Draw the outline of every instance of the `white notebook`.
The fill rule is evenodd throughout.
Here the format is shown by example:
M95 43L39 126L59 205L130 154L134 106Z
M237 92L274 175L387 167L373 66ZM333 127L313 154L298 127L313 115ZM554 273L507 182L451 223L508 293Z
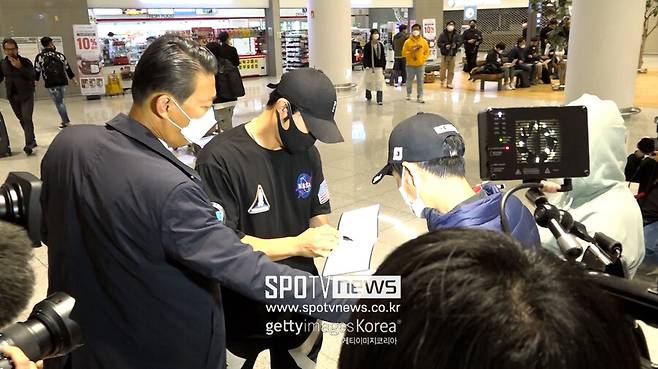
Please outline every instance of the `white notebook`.
M338 228L342 238L339 244L328 256L324 266L323 273L324 276L330 276L366 272L370 271L370 265L373 249L378 237L378 219L380 204L366 207L342 213L339 223Z

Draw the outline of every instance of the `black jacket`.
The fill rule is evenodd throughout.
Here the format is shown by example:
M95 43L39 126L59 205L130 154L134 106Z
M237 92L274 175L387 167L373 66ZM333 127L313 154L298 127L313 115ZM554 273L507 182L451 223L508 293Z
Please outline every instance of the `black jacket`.
M217 220L217 212L203 190L198 174L175 158L155 136L139 123L121 113L104 127L83 125L73 127L61 132L52 143L42 162L43 241L48 245L49 275L49 291L63 291L77 299L71 317L81 325L84 346L65 357L46 361L46 368L89 369L119 368L124 369L168 368L223 369L225 364L225 337L223 309L219 290L220 284L252 299L265 302L265 275L311 276L272 261L265 255L240 242L236 234ZM314 316L335 321L347 319L346 314L327 313ZM308 286L307 295L312 296L310 288L322 288L315 278ZM277 302L300 305L289 296ZM305 303L322 304L322 299L309 299Z
M213 42L206 45L209 50L218 58L223 58L229 60L234 66L239 67L240 63L239 55L236 48L230 45L226 44L222 44Z
M645 194L638 201L645 224L658 221L658 191L656 188L656 183L658 180L658 163L652 158L638 158L634 154L630 154L627 158L627 163L625 169L626 181L639 183L639 188L638 193Z
M471 29L469 28L464 31L462 37L462 41L466 52L476 52L483 39L481 31L477 29ZM476 41L473 43L467 42L472 39Z
M522 48L518 46L517 46L512 49L508 55L508 59L512 62L516 59L517 61L515 65L523 64L529 62L525 59L527 58L526 49L527 48Z
M34 65L36 72L36 80L38 81L42 75L43 76L46 88L50 88L68 85L68 80L73 79L75 75L70 66L64 54L54 50L46 49L36 56ZM62 70L50 76L51 71L46 70L47 65L46 65L49 58L56 58L61 62Z
M386 52L385 48L381 42L377 42L375 46L373 46L372 41L366 44L363 50L364 51L363 58L363 64L365 68L386 68ZM379 57L377 57L376 48L379 48ZM372 64L374 60L374 65Z
M233 47L227 44L222 44L215 42L209 42L206 46L216 58L218 62L218 72L215 79L216 97L212 103L222 103L226 102L237 101L238 96L233 93L226 93L227 83L226 79L219 75L219 74L225 59L237 68L240 64L239 56L236 48ZM235 86L236 90L244 89L239 71L238 69L236 73L235 68L231 72L232 77L231 81ZM232 90L230 86L228 90ZM245 96L243 94L239 96Z
M442 56L455 56L458 52L461 45L460 35L457 30L453 30L453 32L449 32L446 28L439 37L438 44ZM450 49L446 48L447 45L453 45Z
M497 52L494 47L487 55L486 59L485 64L486 69L492 73L501 73L503 64L501 55Z
M14 101L25 101L29 99L34 99L35 86L34 83L36 76L32 62L30 60L19 55L20 60L22 65L20 69L14 68L8 59L8 57L6 57L0 61L0 83L5 80L7 95L7 99Z
M549 35L553 30L552 28L547 25L548 26L546 26L540 30L540 34L541 48L543 51L546 47L546 46Z
M538 62L542 60L542 56L538 46L533 46L531 45L527 47L526 48L525 52L526 56L526 61L527 63Z
M639 193L646 192L658 181L658 162L651 158L639 158L633 153L628 156L625 168L625 176L627 181L632 182L639 183Z

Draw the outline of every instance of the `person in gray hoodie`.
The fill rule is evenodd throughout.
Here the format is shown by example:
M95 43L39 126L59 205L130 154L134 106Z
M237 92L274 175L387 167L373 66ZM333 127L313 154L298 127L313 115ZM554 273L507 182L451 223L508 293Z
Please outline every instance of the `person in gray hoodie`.
M624 166L626 161L625 144L627 133L623 119L616 104L611 101L605 101L593 95L586 94L570 103L571 106L585 105L588 111L590 174L588 177L573 179L573 191L547 195L549 202L561 209L568 211L576 221L583 223L590 234L602 232L621 243L623 248L622 256L630 278L634 276L645 255L642 214L640 208L625 181ZM539 228L542 246L559 254L559 248L557 242L549 230L545 228Z

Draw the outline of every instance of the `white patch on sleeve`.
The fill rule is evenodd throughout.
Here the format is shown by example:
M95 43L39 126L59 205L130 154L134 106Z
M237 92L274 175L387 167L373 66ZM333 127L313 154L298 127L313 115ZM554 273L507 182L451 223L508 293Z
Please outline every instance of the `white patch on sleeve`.
M318 200L321 205L327 203L330 199L330 194L328 186L326 179L320 184L318 195Z

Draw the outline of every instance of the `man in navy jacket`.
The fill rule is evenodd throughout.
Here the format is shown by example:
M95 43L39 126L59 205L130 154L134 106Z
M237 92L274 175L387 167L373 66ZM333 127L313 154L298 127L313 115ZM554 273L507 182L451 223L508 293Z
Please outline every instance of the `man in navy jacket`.
M442 117L434 114L420 113L396 125L389 139L389 152L388 163L373 179L373 184L377 183L386 175L393 175L403 198L416 216L426 219L430 231L446 228L464 227L494 230L502 232L499 211L503 195L496 185L487 183L474 190L465 177L464 153L465 149L463 139L454 125ZM538 246L540 242L538 230L532 214L517 198L511 197L507 204L506 212L514 237L528 246Z

